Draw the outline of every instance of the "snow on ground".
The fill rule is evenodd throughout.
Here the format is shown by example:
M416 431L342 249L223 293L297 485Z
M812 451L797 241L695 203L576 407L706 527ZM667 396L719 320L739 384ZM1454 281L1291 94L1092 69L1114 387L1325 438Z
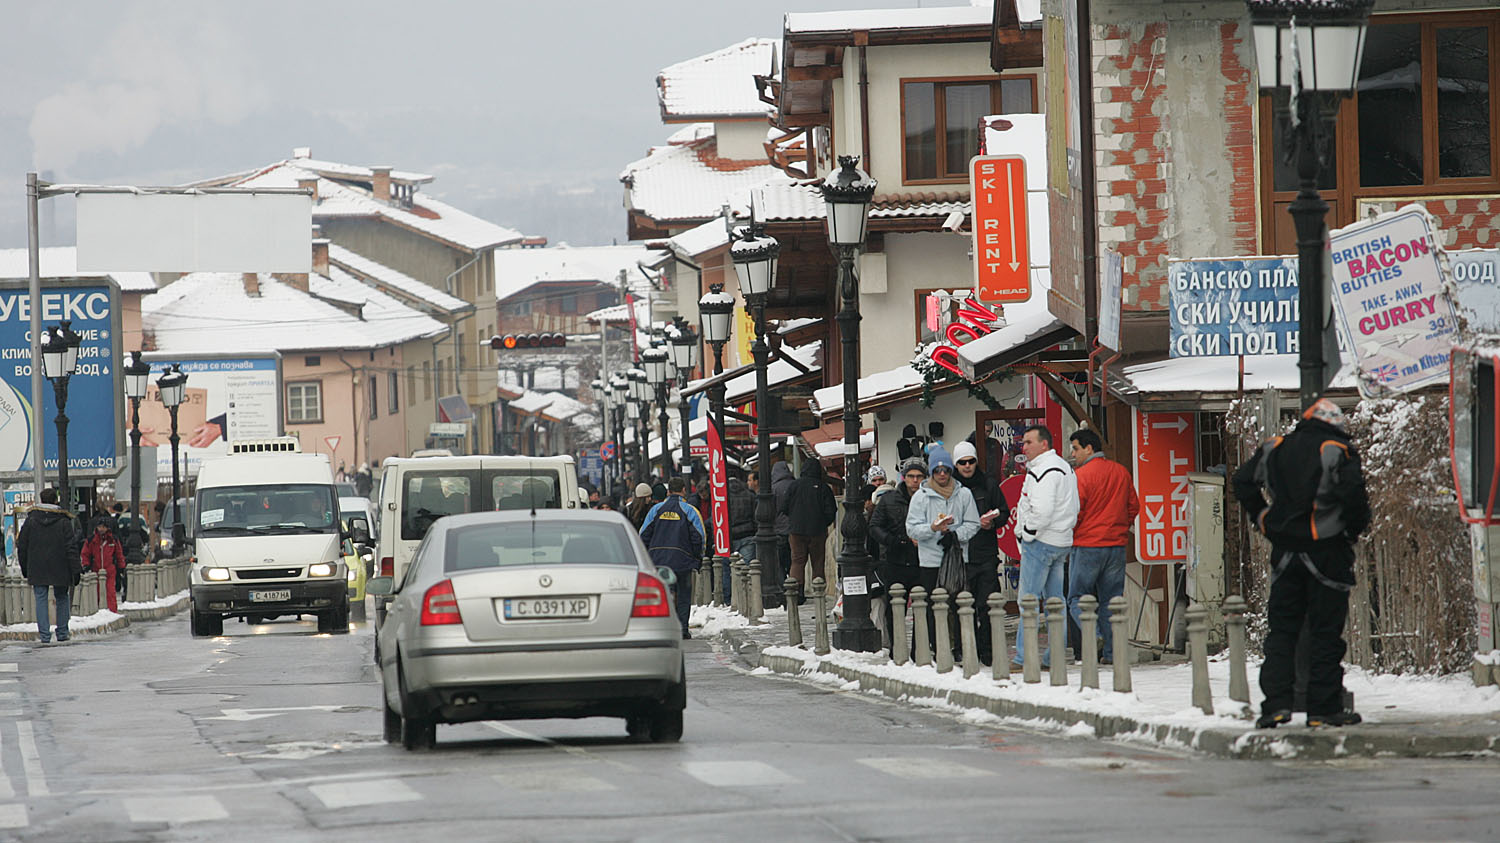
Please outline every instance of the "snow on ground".
M71 615L69 621L69 631L80 631L98 629L125 617L123 613L129 610L145 610L171 607L188 598L188 590L183 590L173 594L164 596L151 601L137 602L122 601L118 603L118 612L102 609L88 616ZM35 621L0 625L0 633L11 632L37 632L37 625Z

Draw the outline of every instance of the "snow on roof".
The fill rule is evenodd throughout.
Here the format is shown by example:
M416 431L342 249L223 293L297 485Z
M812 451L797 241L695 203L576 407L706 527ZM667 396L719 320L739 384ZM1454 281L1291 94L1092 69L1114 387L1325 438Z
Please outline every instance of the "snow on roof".
M682 256L689 258L704 254L728 244L730 239L723 218L714 218L696 227L682 232L668 239L667 243L670 249Z
M878 398L911 389L921 385L925 378L909 364L892 369L862 377L858 381L858 400L861 405ZM815 413L823 415L825 411L841 407L844 402L844 387L842 383L829 387L825 387L814 391L810 404Z
M860 30L871 31L916 28L987 26L993 23L993 6L987 4L983 5L925 8L858 10L806 13L788 13L785 17L785 32L789 35L821 33L837 33Z
M826 204L816 182L796 182L788 180L760 185L751 190L757 216L765 220L820 220L826 217ZM971 211L967 194L956 191L936 192L911 191L902 193L876 194L870 213L870 218L890 218L923 216L944 217L956 211L967 215Z
M844 453L844 441L842 437L817 443L814 447L814 451L820 459L832 459L842 457ZM861 451L873 451L875 447L875 430L861 431L859 445Z
M330 178L344 180L372 180L375 172L369 167L317 160L294 155L293 160L299 167ZM393 182L414 184L429 183L435 179L432 175L392 169L388 175Z
M725 382L725 399L727 404L736 404L753 398L756 390L755 372L750 370ZM782 345L781 353L796 360L813 373L821 372L821 341L815 341L799 346ZM769 387L774 387L804 377L808 374L786 360L778 359L770 364L767 371ZM697 391L698 385L707 378L690 381L686 388L691 391Z
M1042 19L1041 0L1014 0L1019 23L1023 25L1040 23Z
M410 210L399 204L375 199L365 187L348 184L304 166L307 159L290 159L263 168L248 177L231 180L232 186L253 187L295 187L298 179L318 178L318 198L313 207L313 220L328 217L380 217L393 223L467 250L477 251L517 242L524 238L520 232L476 217L430 197L413 196Z
M307 293L268 274L258 275L259 297L247 293L240 273L191 273L142 300L143 329L154 334L158 351L177 353L225 352L254 353L324 349L364 349L381 347L419 338L438 336L448 331L445 325L403 304L341 270L333 269L330 277L312 274ZM360 318L324 299L348 302L363 299Z
M510 400L508 404L510 408L519 412L531 413L535 414L552 404L555 399L562 397L560 393L550 392L541 392L526 390L521 397Z
M380 288L394 290L397 298L415 299L448 313L463 312L473 309L473 305L427 284L336 244L329 243L329 262L374 284Z
M1141 364L1125 367L1122 374L1137 393L1206 392L1233 392L1239 389L1239 357L1185 357ZM1294 354L1244 356L1244 386L1246 391L1272 389L1295 391L1299 389L1298 355ZM1357 384L1353 368L1346 362L1330 384L1331 388L1355 388Z
M707 220L720 214L722 206L736 196L748 195L749 189L768 182L786 182L790 177L763 159L752 162L718 159L716 137L703 140L655 148L644 158L628 164L619 177L627 186L626 206L659 221L692 220Z
M658 97L663 119L669 122L710 117L762 117L770 112L772 106L760 100L754 76L773 74L777 39L751 38L725 48L671 65L660 72L657 78Z
M158 288L150 272L120 271L101 273L78 273L75 246L45 247L38 250L40 278L112 278L123 292L154 292ZM29 279L30 275L28 248L0 249L0 279Z
M624 270L632 283L638 276L637 263L657 258L662 252L637 245L577 247L561 246L539 249L506 249L494 251L495 298L502 301L537 283L571 281L595 282L612 286L617 285L619 273Z

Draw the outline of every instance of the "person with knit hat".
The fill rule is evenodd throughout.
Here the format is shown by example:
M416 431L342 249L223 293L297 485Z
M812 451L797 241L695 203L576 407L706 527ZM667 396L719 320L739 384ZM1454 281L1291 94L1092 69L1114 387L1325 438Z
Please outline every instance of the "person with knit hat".
M998 531L1009 520L1009 507L997 481L978 466L977 450L971 441L958 442L953 451L956 481L969 490L980 513L980 528L969 544L969 555L965 570L965 587L975 599L976 648L979 659L985 665L991 664L991 635L988 611L988 598L999 589L999 570L1000 562Z
M945 550L957 541L967 563L969 556L969 541L979 532L981 520L973 497L969 490L955 480L953 459L942 445L934 445L928 452L928 479L918 487L909 504L906 521L906 533L916 543L919 568L919 584L931 595L938 582L938 574Z
M1070 556L1074 530L1079 510L1079 500L1075 475L1070 465L1054 450L1051 432L1044 425L1033 425L1024 430L1021 448L1026 457L1026 474L1017 508L1016 533L1020 541L1021 566L1018 590L1020 595L1035 595L1044 609L1049 598L1064 599L1064 567ZM1042 655L1043 667L1050 667L1052 643L1058 644L1061 652L1066 642L1050 642ZM1024 652L1024 630L1018 630L1015 644L1018 655Z
M645 519L654 503L652 499L652 487L643 482L638 484L633 488L634 495L625 507L625 515L634 525L638 532L644 525Z
M1271 540L1271 584L1267 607L1268 629L1259 681L1265 697L1256 727L1273 728L1291 720L1294 678L1294 654L1305 625L1309 662L1306 697L1307 726L1344 726L1362 722L1359 713L1345 710L1341 660L1347 648L1342 636L1348 613L1349 593L1355 583L1353 546L1370 523L1371 513L1358 453L1350 439L1347 421L1341 409L1325 397L1308 407L1292 433L1267 440L1233 476L1233 490L1252 526Z
M909 592L912 586L920 584L920 571L915 543L906 533L906 519L912 497L927 478L926 461L914 456L900 462L899 484L890 491L879 496L869 520L869 534L878 550L874 553L876 577L888 590L891 585L900 584ZM891 648L893 634L905 631L893 629L891 607L886 601L881 606L885 647Z

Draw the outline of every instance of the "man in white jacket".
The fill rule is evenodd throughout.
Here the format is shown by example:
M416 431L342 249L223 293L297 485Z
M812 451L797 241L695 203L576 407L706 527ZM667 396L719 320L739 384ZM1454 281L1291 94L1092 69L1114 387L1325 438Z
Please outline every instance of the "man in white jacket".
M1079 511L1079 501L1075 476L1069 463L1054 451L1051 433L1045 426L1035 425L1024 430L1021 448L1027 460L1027 471L1017 508L1016 531L1021 543L1020 595L1034 594L1038 597L1043 613L1048 599L1052 597L1064 598L1064 567L1072 548L1073 532ZM1016 645L1018 656L1024 653L1024 632L1018 629ZM1044 667L1050 667L1050 642L1042 657Z

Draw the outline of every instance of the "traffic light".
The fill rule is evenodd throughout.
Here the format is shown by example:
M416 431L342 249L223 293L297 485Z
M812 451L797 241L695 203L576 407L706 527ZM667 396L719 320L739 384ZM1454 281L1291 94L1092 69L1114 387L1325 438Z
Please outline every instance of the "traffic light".
M500 351L543 348L560 348L566 346L566 336L558 331L554 333L541 333L494 335L490 341L491 348Z

